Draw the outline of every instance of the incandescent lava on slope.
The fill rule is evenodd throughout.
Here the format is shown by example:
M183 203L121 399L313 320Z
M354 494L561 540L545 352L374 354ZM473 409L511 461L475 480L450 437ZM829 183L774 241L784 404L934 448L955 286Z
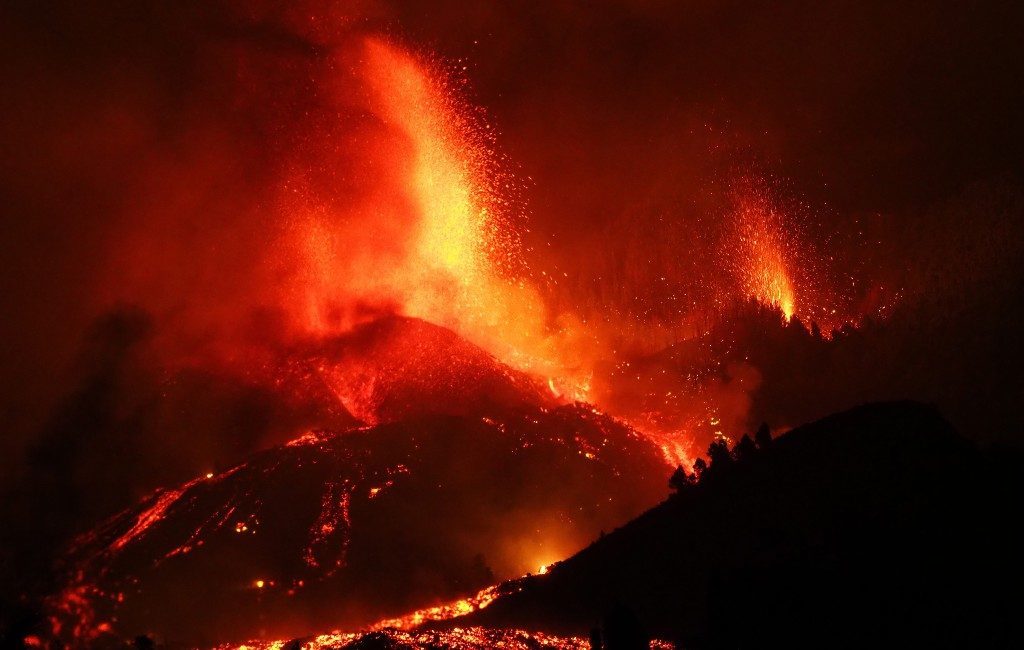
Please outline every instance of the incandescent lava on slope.
M396 650L418 650L422 648L446 648L452 650L487 650L498 647L508 650L536 650L546 648L557 650L589 650L593 647L589 638L565 636L515 629L472 627L457 627L449 630L408 632L390 629L367 633L334 633L322 634L299 641L301 650L356 650L377 644ZM284 641L262 642L255 641L238 646L222 646L216 650L276 650L285 646ZM662 641L652 641L648 646L653 650L671 650L675 645Z
M560 402L532 376L504 365L482 349L463 341L453 332L417 319L398 317L384 317L355 328L346 334L305 346L300 355L289 357L280 377L299 377L302 382L320 381L352 415L365 424L389 422L432 413L467 415L528 405L555 406Z
M660 451L642 435L583 404L555 404L531 378L511 370L449 332L422 322L402 319L369 327L304 362L319 368L334 353L345 368L371 365L381 378L394 371L394 382L379 381L365 394L379 423L341 431L313 431L219 474L204 475L174 489L163 490L78 539L65 561L66 585L48 603L55 637L78 644L97 642L111 632L123 638L150 632L175 643L210 644L235 639L291 637L340 626L351 630L471 593L497 580L524 574L575 550L663 497L665 468ZM401 372L401 359L424 369L414 350L445 361L421 377ZM418 395L414 410L405 407L411 395ZM433 388L420 390L425 378Z

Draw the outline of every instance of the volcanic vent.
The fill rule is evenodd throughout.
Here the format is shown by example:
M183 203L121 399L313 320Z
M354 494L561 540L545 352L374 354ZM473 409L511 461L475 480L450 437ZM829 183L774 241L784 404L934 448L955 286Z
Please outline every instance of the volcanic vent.
M311 431L287 444L267 450L230 469L160 491L80 538L66 559L67 583L49 602L55 634L70 641L93 642L111 632L122 638L147 633L177 644L207 644L252 638L288 638L327 628L359 629L384 618L472 593L496 580L520 575L564 556L657 501L664 494L665 465L659 450L642 435L583 404L556 404L539 381L513 370L448 331L421 321L395 318L372 323L347 336L296 354L289 364L293 372L321 379L370 424L340 431Z
M388 316L367 323L344 335L325 341L318 341L287 362L286 371L321 381L356 418L367 424L392 421L429 414L477 415L497 410L530 406L556 406L550 391L529 375L506 366L482 349L465 341L453 332L418 319Z

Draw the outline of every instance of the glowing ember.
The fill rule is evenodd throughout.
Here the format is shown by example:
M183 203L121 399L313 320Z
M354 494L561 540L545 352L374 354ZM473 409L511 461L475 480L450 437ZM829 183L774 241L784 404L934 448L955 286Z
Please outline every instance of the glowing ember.
M300 642L297 647L303 650L321 650L366 647L362 644L370 642L387 643L391 646L403 648L449 648L453 650L488 650L492 648L504 648L510 650L533 650L537 648L550 648L560 650L589 650L591 640L580 637L567 637L515 629L493 629L477 627L457 628L451 630L411 632L395 630L387 630L370 633L346 633L336 632L320 635ZM217 650L281 650L289 641L280 640L270 642L254 641L236 646L230 645L218 646ZM661 641L652 641L649 647L653 650L672 650L673 644Z
M401 617L383 620L371 626L370 630L396 629L401 630L408 630L419 626L428 621L448 620L466 615L485 608L501 595L518 591L518 584L513 582L502 585L492 586L482 590L472 597L461 599L445 604L419 610Z
M119 550L145 534L153 524L161 520L170 506L176 502L186 490L197 483L198 479L176 490L166 490L153 497L150 506L139 514L135 524L111 545L112 550Z
M500 596L511 594L521 589L521 581L511 581L484 589L474 596L414 612L402 617L380 621L364 632L348 633L336 631L299 641L299 647L308 650L355 647L357 643L375 639L388 641L411 648L431 648L444 647L456 650L482 650L496 647L527 650L538 648L554 648L562 650L582 650L590 647L590 640L579 637L562 637L540 632L529 632L522 630L473 627L468 628L454 627L444 631L422 630L423 623L455 619L485 608ZM267 650L284 648L290 641L286 640L252 641L236 646L229 644L218 646L217 650ZM655 650L670 650L674 645L658 640L651 642L650 647ZM545 573L546 567L542 566L540 572Z
M796 312L796 294L789 268L790 262L788 258L795 243L793 234L788 232L782 215L765 188L746 183L744 187L733 191L735 230L729 243L736 248L731 253L739 258L735 262L742 289L748 296L781 310L788 321Z
M333 570L344 565L347 548L348 533L351 527L350 511L351 495L354 487L350 481L339 483L331 482L327 484L320 512L309 533L310 541L304 552L304 560L311 567L319 567L323 556L329 554L333 559ZM339 542L334 542L334 537L338 536Z

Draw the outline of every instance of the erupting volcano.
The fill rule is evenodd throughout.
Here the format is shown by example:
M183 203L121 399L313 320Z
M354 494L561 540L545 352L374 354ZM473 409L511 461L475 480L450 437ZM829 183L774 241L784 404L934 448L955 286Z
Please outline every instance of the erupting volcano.
M654 503L662 492L663 469L656 450L610 419L568 406L550 412L530 411L501 419L433 417L339 433L315 432L221 474L201 477L176 489L162 491L80 539L71 554L70 583L52 600L54 632L82 644L115 629L130 635L149 631L176 643L209 644L219 640L299 636L336 625L355 630L411 610L482 589L496 579L524 573L576 549L632 513ZM492 475L511 470L528 482L522 486L494 485ZM185 584L192 597L171 611L159 606L177 598ZM195 623L194 633L179 629L182 616Z
M442 67L378 37L366 37L348 54L358 68L349 78L380 133L354 149L387 175L353 209L340 211L328 204L303 169L286 180L280 210L296 224L269 259L297 266L283 310L285 351L272 350L263 366L251 371L244 358L217 358L227 369L269 383L271 392L291 391L350 416L355 426L311 431L228 469L161 490L79 538L66 559L66 584L48 602L54 638L85 644L113 634L131 637L150 632L175 643L198 644L272 636L300 636L333 625L354 629L471 592L558 559L658 501L670 466L688 460L689 431L635 430L605 415L596 384L609 383L599 366L614 363L616 351L602 348L601 335L581 320L549 314L522 255L512 212L516 180L499 166L490 129L452 89L453 77ZM780 218L760 195L741 201L736 218L737 303L751 297L793 319L796 307ZM186 607L161 610L183 590L193 594ZM714 426L716 404L702 417ZM180 629L181 618L191 621L191 633Z
M942 536L941 508L974 517L935 477L968 462L974 498L1018 491L1016 448L1019 348L1003 329L1019 321L1024 202L1018 115L1019 40L995 8L952 20L870 3L863 7L776 9L601 2L600 9L534 3L471 7L367 1L346 6L311 0L292 5L227 1L198 6L16 8L0 24L4 80L12 98L0 108L0 131L12 152L1 167L10 325L5 323L3 515L13 523L3 540L0 638L31 647L539 648L730 647L772 626L766 607L742 624L720 620L746 585L767 600L772 582L787 585L771 616L816 609L799 594L816 561L835 578L821 593L857 592L854 548L877 549L871 536L904 515ZM886 475L850 469L865 459L918 478L913 490ZM892 399L935 404L869 407L804 425L861 404ZM933 44L956 32L956 64ZM978 530L1002 530L988 519L995 506L976 514ZM838 519L859 522L860 538Z

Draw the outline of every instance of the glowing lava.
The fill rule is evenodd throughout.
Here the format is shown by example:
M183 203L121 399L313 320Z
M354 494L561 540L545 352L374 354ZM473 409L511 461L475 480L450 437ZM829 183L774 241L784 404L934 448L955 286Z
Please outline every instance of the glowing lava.
M410 648L448 648L452 650L487 650L493 648L503 648L509 650L535 650L539 648L549 648L557 650L587 650L591 647L590 640L580 637L570 637L513 629L494 629L478 627L456 628L443 631L416 631L384 630L372 633L352 633L332 632L301 641L296 647L302 650L341 650L346 648L383 647ZM283 640L267 642L255 641L236 646L228 645L218 646L217 650L282 650L290 642ZM663 641L652 641L649 647L653 650L670 650L675 646Z
M311 432L208 479L204 474L175 489L157 491L141 504L111 518L80 539L65 559L64 586L46 602L52 637L75 646L90 646L99 638L153 631L184 645L200 637L241 640L258 636L304 634L341 625L350 630L408 628L477 611L502 594L518 588L515 582L481 588L569 554L634 513L657 502L663 494L665 468L655 447L643 436L608 417L574 404L554 408L520 403L510 407L491 406L491 416L421 415L396 423L331 432ZM158 607L180 594L185 583L191 598L170 611ZM522 479L515 487L494 480L503 471ZM431 582L421 589L409 583L414 575L431 575ZM294 623L293 612L311 611L308 622Z
M481 650L498 647L513 650L532 650L538 648L551 648L561 650L584 650L591 647L590 640L579 637L558 636L536 631L474 627L455 627L445 630L428 630L421 627L424 623L453 620L485 608L500 596L517 592L522 588L520 581L514 580L484 589L474 596L418 611L402 617L380 621L366 631L351 633L336 631L297 641L302 650L319 650L364 647L361 643L386 642L397 647L422 648L449 648L453 650ZM237 646L229 644L218 646L217 650L277 650L287 647L288 640L252 641ZM653 640L649 647L653 650L669 650L675 646L664 641Z
M310 326L319 333L335 333L350 326L350 319L336 320L334 313L353 310L353 305L376 306L444 326L484 348L513 367L547 376L563 365L547 324L546 311L538 292L521 276L525 269L515 229L510 224L508 193L515 191L513 179L499 168L489 128L452 92L452 79L443 68L376 37L363 42L361 75L370 109L385 130L383 151L369 151L368 156L388 158L393 186L377 190L401 196L402 202L378 200L375 193L360 211L361 229L350 225L351 215L333 215L319 207L293 208L310 212L309 225L304 229Z
M742 291L749 297L778 308L788 321L796 312L796 293L790 270L790 254L795 245L793 234L787 231L784 216L774 203L767 189L748 182L733 190L732 197L734 205L734 231L727 244L735 249L729 252L735 258L733 263Z

